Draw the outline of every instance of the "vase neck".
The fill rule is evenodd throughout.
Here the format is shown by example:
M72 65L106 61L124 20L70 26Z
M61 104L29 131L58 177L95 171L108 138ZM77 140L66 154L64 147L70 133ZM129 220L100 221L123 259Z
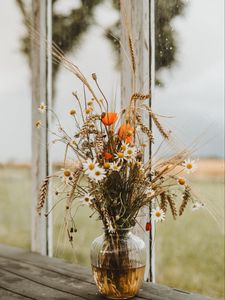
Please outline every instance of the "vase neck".
M126 236L130 234L132 229L133 228L127 228L117 229L113 231L104 228L104 233L105 235L116 236Z

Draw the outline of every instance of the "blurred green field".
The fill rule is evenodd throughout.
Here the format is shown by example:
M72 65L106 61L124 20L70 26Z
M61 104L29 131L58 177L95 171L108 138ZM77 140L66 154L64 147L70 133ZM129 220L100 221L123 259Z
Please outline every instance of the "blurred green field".
M207 207L216 214L216 221L206 209L194 212L187 210L182 218L174 221L169 216L166 222L157 225L155 242L156 246L156 266L157 282L166 285L204 294L219 299L224 299L224 234L222 230L224 226L224 184L222 178L208 178L194 182L196 192L203 201L207 201ZM0 168L0 243L26 248L30 248L31 222L31 188L30 173L29 169L8 169ZM62 238L62 213L64 208L62 203L57 208L54 213L54 222L55 226L54 239L54 255L85 265L89 265L89 251L92 240L101 232L101 224L95 221L95 218L89 218L90 212L87 207L80 209L76 219L76 224L78 228L77 238L75 239L73 249L67 241L68 240Z

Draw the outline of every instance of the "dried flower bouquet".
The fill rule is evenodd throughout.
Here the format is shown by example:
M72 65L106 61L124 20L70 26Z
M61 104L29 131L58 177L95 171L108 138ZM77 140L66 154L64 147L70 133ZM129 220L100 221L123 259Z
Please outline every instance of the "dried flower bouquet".
M75 91L73 94L77 109L73 108L69 111L69 116L74 119L75 128L72 136L67 132L54 112L42 102L38 108L41 113L48 111L53 113L58 123L58 128L54 142L61 142L65 144L64 167L58 172L44 179L37 205L37 211L40 215L45 204L50 180L59 181L60 187L54 192L59 199L53 207L65 199L65 211L64 224L70 241L72 242L74 234L77 230L73 212L80 205L88 205L102 222L106 233L102 246L101 257L97 256L99 260L93 268L100 293L119 298L125 294L134 295L139 290L144 270L144 264L138 265L130 256L131 249L125 234L121 237L123 231L136 225L139 212L145 206L151 207L150 219L157 222L163 221L169 208L174 219L182 214L190 201L195 209L201 208L203 204L197 200L185 175L194 172L197 166L195 161L189 158L190 154L188 150L179 151L172 156L157 160L153 157L146 157L147 149L150 143L154 143L153 132L143 120L150 117L164 140L170 141L172 133L162 126L158 115L154 113L148 103L151 96L147 93L136 91L136 62L132 40L128 30L128 38L133 78L133 91L130 97L128 106L119 112L109 110L110 102L104 94L98 82L97 74L93 73L91 78L95 84L98 94L77 66L67 59L59 48L53 43L52 48L53 62L61 63L79 79L83 85L84 89L83 101ZM69 151L73 153L73 163L68 164L67 159ZM42 128L41 121L36 121L36 128ZM147 232L151 227L149 221L146 225ZM105 281L105 274L109 274L107 280ZM97 269L99 264L103 270ZM126 289L130 286L132 291ZM102 283L108 282L106 286ZM134 264L136 268L131 268Z
M74 135L70 136L62 126L56 114L42 102L38 108L41 114L48 110L52 112L58 121L58 129L55 142L59 141L65 144L64 167L61 171L49 176L45 179L41 188L37 209L40 214L46 200L49 180L59 180L66 187L61 187L61 191L55 191L58 195L66 189L65 224L70 241L73 239L72 235L76 230L71 211L76 200L88 205L98 214L98 218L103 222L104 227L110 231L115 231L119 229L133 227L137 221L137 216L141 208L152 203L151 219L157 221L164 221L168 206L174 218L182 215L188 203L192 202L194 208L199 208L204 205L196 200L191 188L183 174L196 171L196 162L189 158L190 153L186 150L180 151L172 156L156 161L152 158L144 159L145 148L150 143L154 143L153 133L143 121L143 115L147 114L153 121L163 139L169 141L172 133L163 128L158 117L148 104L149 94L134 91L130 98L129 105L120 112L109 111L110 103L104 94L98 82L97 75L93 72L92 77L100 96L96 95L94 89L77 66L67 59L55 43L51 46L54 63L60 63L80 80L84 87L83 101L76 92L72 93L80 111L73 108L69 112L69 116L73 118L75 126ZM128 37L133 75L133 84L134 90L136 85L136 61L131 37L128 31ZM75 163L67 168L67 154L69 149L73 152ZM36 121L36 128L42 128L41 121ZM88 99L86 90L91 95ZM78 115L82 117L78 121ZM150 229L146 224L146 230Z

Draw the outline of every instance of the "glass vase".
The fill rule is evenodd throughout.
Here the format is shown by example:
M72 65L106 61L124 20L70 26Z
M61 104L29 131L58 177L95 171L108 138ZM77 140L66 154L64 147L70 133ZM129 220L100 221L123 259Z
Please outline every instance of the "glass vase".
M128 229L121 229L114 232L105 231L102 235L96 238L93 242L91 248L91 260L93 276L98 289L99 293L109 299L126 299L134 297L138 292L143 282L146 259L146 250L144 241L135 235Z

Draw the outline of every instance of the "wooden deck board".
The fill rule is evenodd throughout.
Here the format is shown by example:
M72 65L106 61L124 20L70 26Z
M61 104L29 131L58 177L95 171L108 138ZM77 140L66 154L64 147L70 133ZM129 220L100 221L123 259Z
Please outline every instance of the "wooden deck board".
M0 299L67 299L73 299L77 300L87 299L96 300L105 299L98 294L90 272L87 268L69 263L59 259L46 257L20 249L9 247L4 245L0 245ZM145 283L138 296L133 300L208 300L213 299L202 296L155 284Z

